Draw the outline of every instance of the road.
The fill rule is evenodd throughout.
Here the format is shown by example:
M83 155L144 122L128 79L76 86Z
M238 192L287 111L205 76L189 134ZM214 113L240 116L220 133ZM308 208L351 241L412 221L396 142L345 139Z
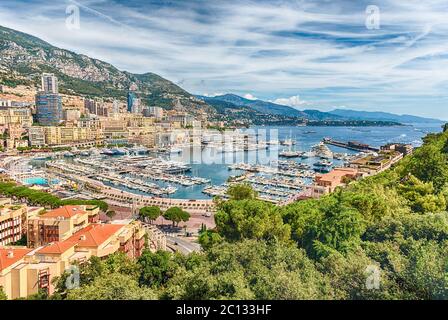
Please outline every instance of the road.
M167 235L166 237L167 241L167 246L174 249L179 251L183 254L188 254L193 252L197 252L201 250L200 245L196 243L193 243L181 238Z

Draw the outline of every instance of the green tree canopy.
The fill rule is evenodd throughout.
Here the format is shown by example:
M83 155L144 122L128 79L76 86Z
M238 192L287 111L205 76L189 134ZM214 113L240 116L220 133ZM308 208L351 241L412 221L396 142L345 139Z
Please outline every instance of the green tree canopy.
M0 300L6 300L8 299L6 294L3 289L4 288L0 286Z
M186 222L190 219L190 214L187 212L178 207L172 207L165 211L163 215L164 218L173 222L173 226L177 226L181 221Z
M231 200L242 200L255 199L258 197L258 193L253 189L251 185L244 183L242 184L234 184L229 187L227 191L227 194Z
M269 240L276 239L280 241L288 241L290 238L290 225L284 224L280 210L276 206L257 200L243 200L239 201L233 200L221 203L215 215L215 220L218 233L226 239L232 241L247 239L260 239Z
M145 288L139 287L138 282L130 276L118 273L113 273L103 277L99 277L89 284L80 288L74 289L70 291L67 297L68 300L152 300L157 299L156 293L149 288Z
M436 191L439 192L445 187L448 181L448 160L447 155L441 152L441 148L435 142L431 143L428 143L417 149L413 155L406 164L405 170L424 182L428 183L432 182Z
M172 254L164 251L158 251L155 253L150 252L149 250L145 250L142 255L138 260L138 263L141 269L139 280L140 284L150 287L158 287L165 284L174 274L177 268L177 265Z
M213 230L205 230L200 233L199 238L198 240L201 245L202 248L206 250L217 244L222 242L223 240L222 238L217 231Z
M433 212L438 212L442 211L446 209L446 202L445 198L442 193L436 194L435 189L432 182L427 182L425 183L421 181L416 177L412 175L407 176L399 187L399 190L405 199L407 199L412 210L412 211L420 213Z
M157 206L150 206L148 207L142 207L139 211L139 218L143 221L149 220L151 223L158 218L162 214L161 209Z
M319 299L333 297L333 292L329 285L329 280L318 271L312 261L307 257L305 252L292 245L280 243L268 243L264 241L249 240L233 243L223 243L213 247L207 251L204 258L190 270L184 268L180 269L173 278L168 281L164 297L170 299Z

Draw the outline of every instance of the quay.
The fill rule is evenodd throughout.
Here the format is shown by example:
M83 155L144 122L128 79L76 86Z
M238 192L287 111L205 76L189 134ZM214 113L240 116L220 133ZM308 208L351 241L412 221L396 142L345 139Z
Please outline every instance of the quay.
M363 152L379 152L380 150L379 148L373 147L369 145L353 141L343 142L337 141L330 138L323 138L323 143L343 148L356 151Z

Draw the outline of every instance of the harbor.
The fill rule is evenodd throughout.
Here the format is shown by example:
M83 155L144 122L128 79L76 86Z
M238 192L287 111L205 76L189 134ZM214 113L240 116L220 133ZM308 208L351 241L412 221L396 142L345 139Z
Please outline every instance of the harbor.
M356 151L363 152L377 152L381 149L374 147L370 146L370 145L354 141L343 142L334 140L330 138L323 138L323 143L343 148Z
M78 194L86 198L102 196L91 191L87 185L114 191L114 195L123 192L133 195L163 199L208 200L216 196L225 198L227 188L234 183L249 183L258 193L260 199L277 204L289 201L309 188L316 180L317 176L331 172L334 168L348 166L349 163L361 163L360 159L370 156L374 160L376 151L357 151L345 147L349 143L335 145L327 143L328 128L316 128L312 132L300 128L279 128L278 137L249 137L237 133L230 139L234 144L210 136L192 147L185 144L155 150L139 146L129 147L90 148L60 152L31 154L25 157L10 157L4 159L10 171L15 172L14 179L27 185L50 189L74 197ZM360 137L358 132L358 139L367 145L381 146L381 142L417 140L417 135L424 134L415 130L404 133L394 133L395 128L382 128L386 133L379 139L372 135ZM354 132L349 128L333 128L335 135L332 141L351 141ZM200 161L191 161L192 157Z

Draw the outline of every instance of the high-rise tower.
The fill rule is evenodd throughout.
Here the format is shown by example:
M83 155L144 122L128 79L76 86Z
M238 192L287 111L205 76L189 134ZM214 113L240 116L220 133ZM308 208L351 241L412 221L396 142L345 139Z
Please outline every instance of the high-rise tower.
M62 103L62 99L58 92L58 82L57 78L52 74L42 74L42 91L39 91L36 95L36 119L38 123L48 126L53 125L58 125L63 118Z

